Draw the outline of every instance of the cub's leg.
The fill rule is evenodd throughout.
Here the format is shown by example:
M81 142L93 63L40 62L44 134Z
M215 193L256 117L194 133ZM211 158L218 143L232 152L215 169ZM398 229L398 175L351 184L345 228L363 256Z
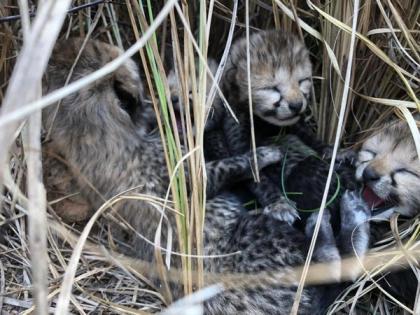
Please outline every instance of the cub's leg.
M228 150L226 140L222 130L214 130L208 131L206 130L204 134L204 153L206 161L211 161L223 159L230 157L230 154Z
M207 254L211 253L215 254L215 250L220 250L226 247L222 243L227 242L230 238L229 236L235 229L238 223L238 219L246 211L242 204L242 200L232 193L225 192L207 201L206 205L205 226L204 234L205 246Z
M346 191L342 197L340 206L341 224L341 229L338 238L339 245L343 254L351 255L355 254L359 256L363 256L367 252L369 245L370 226L368 221L371 216L371 212L368 206L359 194L354 191Z
M264 213L271 214L276 218L287 222L291 224L299 217L297 211L292 203L286 200L281 191L280 186L275 183L270 179L268 174L264 170L259 173L260 182L250 182L247 184L249 189L256 197L259 203L264 209ZM244 113L239 113L237 116L239 124L229 115L224 119L224 131L231 155L235 155L247 152L250 148L250 140L249 117Z
M248 153L224 159L206 163L207 181L207 195L209 199L223 188L230 184L252 177L252 152L248 152ZM282 154L280 149L276 147L270 147L261 147L257 148L256 152L259 168L263 168L269 165L280 161L282 157Z
M333 279L337 281L340 279L341 271L340 254L337 246L332 227L330 222L331 218L331 215L328 209L325 209L322 219L321 224L317 238L313 256L314 261L321 263L326 263L330 264L330 275ZM319 212L314 212L308 219L305 228L305 234L309 242L311 240L313 235Z
M350 256L355 254L361 257L367 252L369 244L369 237L370 231L368 221L370 217L370 211L367 205L361 197L355 191L346 191L342 197L340 205L341 225L340 232L336 240L330 224L330 212L325 208L314 254L314 260L321 262L339 261L341 256ZM305 233L308 238L312 237L313 232L317 219L318 213L314 213L309 218L305 229Z

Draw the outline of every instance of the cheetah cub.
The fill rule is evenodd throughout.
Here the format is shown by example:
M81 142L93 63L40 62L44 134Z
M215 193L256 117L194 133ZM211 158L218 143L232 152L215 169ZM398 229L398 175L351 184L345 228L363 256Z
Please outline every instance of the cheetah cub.
M312 67L309 58L309 53L305 46L295 35L274 30L256 32L250 36L249 47L250 58L251 94L254 114L266 121L277 126L286 126L294 124L299 120L299 116L306 108L310 94L311 86ZM224 87L234 107L242 112L248 111L248 93L246 38L242 38L233 43L231 54L226 67L224 81Z
M51 106L43 109L43 122L45 129L51 128L51 140L48 146L54 153L63 157L73 173L82 196L93 209L97 209L107 200L121 193L137 187L135 191L164 199L170 182L167 171L164 151L160 138L149 134L147 128L149 121L143 112L148 111L137 66L132 60L128 60L112 74L64 98L59 106ZM126 200L114 207L118 214L146 239L141 239L131 234L127 236L129 246L125 249L128 254L149 260L154 257L153 240L163 212L150 202L142 201ZM226 159L206 163L208 181L207 188L208 204L211 205L211 197L235 179L239 180L253 177L250 162L251 153L247 153ZM44 88L46 92L62 87L83 42L80 38L57 43L46 73ZM116 47L97 41L92 40L87 44L74 68L72 80L76 80L93 72L120 55L122 51ZM274 147L260 147L257 152L261 168L281 160L281 151ZM168 210L165 214L165 224L175 225L175 214ZM162 242L167 240L167 229L163 229ZM211 216L211 211L205 214Z
M384 245L384 239L394 239L390 225L387 221L394 213L398 213L402 216L413 217L420 213L420 159L417 153L412 133L405 121L394 121L386 125L377 132L364 141L358 155L356 166L356 179L364 184L363 196L373 213L373 219L371 223L371 241L373 247L377 241L381 241L380 247ZM380 282L381 287L408 306L413 308L418 298L418 281L414 271L409 267L377 277L384 278ZM420 115L415 116L417 124L420 120ZM401 235L404 243L408 235ZM400 232L404 229L399 227Z
M180 81L181 79L174 67L173 67L169 72L167 78L171 101L177 121L179 131L181 131L181 118L185 113L185 102L187 101L182 94L182 90ZM221 101L216 92L213 102L210 106L206 102L204 112L206 118L205 125L205 130L208 131L213 130L218 127L224 113ZM212 74L215 75L219 64L213 58L207 58L207 66ZM192 80L188 80L186 84L186 91L191 107L195 104L191 104L193 91ZM208 96L212 85L212 78L207 73L206 84L206 96ZM199 80L198 65L197 61L196 70L196 83Z
M414 216L420 212L420 160L417 154L414 140L406 121L390 123L364 142L359 152L357 161L356 178L365 184L365 189L364 193L366 201L374 208L379 208L386 209L381 215L384 219L396 212L409 217Z
M142 113L146 105L137 68L133 61L128 60L112 74L64 98L59 106L50 106L43 110L44 127L51 127L51 147L67 161L77 173L77 182L84 197L97 210L105 200L135 187L138 192L161 198L165 197L170 181L167 171L162 144L159 137L150 137L144 128L147 124ZM206 163L209 187L204 226L204 254L238 253L234 255L205 260L205 271L220 273L240 273L254 275L260 272L288 272L289 268L304 264L306 252L305 247L313 231L313 227L309 226L305 234L285 222L278 221L263 213L247 213L237 196L219 192L234 179L251 178L250 152L221 160ZM296 288L273 281L262 281L250 287L236 286L205 302L204 306L205 314L289 314ZM163 211L148 202L130 199L123 201L114 208L135 230L129 237L130 254L149 261L153 260L154 246L143 239L137 238L134 232L138 232L149 240L153 240ZM46 92L59 88L63 85L82 44L82 39L73 39L57 44L46 73ZM85 48L73 72L73 80L84 76L98 69L122 53L119 48L92 39ZM322 263L340 259L327 214L323 221L314 257ZM307 287L303 293L300 314L317 314L322 312L326 297L323 290L318 287ZM258 147L257 152L260 168L279 162L282 157L281 150L271 147ZM354 214L352 207L357 196L349 194L343 201L342 210L353 219L345 221L356 225L363 216ZM175 226L175 213L167 211L164 217L165 223ZM348 232L338 241L351 242ZM169 237L163 228L162 243ZM359 211L364 212L366 208L362 202ZM173 294L178 297L183 293L178 291Z
M294 35L274 30L262 31L252 34L249 41L250 75L250 83L253 113L264 121L277 126L288 126L296 123L307 106L311 88L311 77L312 73L308 50L300 40ZM246 38L242 38L233 43L231 54L227 64L223 80L223 90L239 121L239 126L234 120L232 116L227 113L223 124L225 136L231 155L248 152L251 146L250 135L250 126ZM279 185L271 181L265 172L261 172L259 183L250 183L249 188L256 196L259 203L264 207L266 212L275 214L278 218L291 223L298 217L296 209L287 202L281 192ZM256 135L258 139L258 129Z
M207 117L204 128L204 147L203 147L205 159L207 161L212 161L227 158L231 156L222 128L223 119L226 114L222 101L217 92L211 106L208 105L206 97L206 104L205 113ZM177 120L177 125L182 126L181 117L185 115L185 101L182 96L182 91L180 82L181 78L177 74L176 69L171 69L168 74L168 84L171 96L171 100ZM219 65L213 58L207 58L207 65L214 77ZM207 98L213 82L210 76L207 75L206 94ZM189 98L191 98L192 92L193 94L191 80L188 80L186 85ZM197 71L196 76L196 81L200 80ZM178 130L182 130L179 126Z

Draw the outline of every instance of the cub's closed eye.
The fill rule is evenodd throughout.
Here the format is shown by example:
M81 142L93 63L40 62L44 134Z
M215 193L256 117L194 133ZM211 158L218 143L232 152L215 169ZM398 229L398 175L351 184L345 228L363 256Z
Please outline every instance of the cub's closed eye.
M268 87L260 89L263 91L271 92L275 92L280 93L280 90L278 86L274 86L272 87Z
M371 150L367 149L363 149L361 152L361 153L365 153L371 156L372 156L372 158L376 157L377 153Z
M302 79L298 81L300 85L301 84L305 82L310 82L311 78L309 77Z
M416 173L413 171L409 170L405 168L399 168L394 171L394 174L400 173L407 174L414 176L418 178L420 178L420 176Z

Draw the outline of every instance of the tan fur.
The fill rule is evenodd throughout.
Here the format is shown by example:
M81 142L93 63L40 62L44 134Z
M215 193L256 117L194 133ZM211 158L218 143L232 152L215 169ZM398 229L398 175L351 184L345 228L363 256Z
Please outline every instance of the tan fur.
M311 89L311 79L312 71L308 52L304 45L295 35L275 30L258 32L250 36L249 50L250 56L251 84L251 91L254 113L261 118L273 124L281 126L294 124L298 120L297 116L305 110ZM226 66L224 81L225 88L230 95L229 102L240 103L248 109L247 59L246 38L240 38L232 47L231 55ZM298 111L293 111L290 104L302 104ZM266 115L274 109L275 113Z
M367 185L374 191L376 195L383 199L391 199L397 203L395 210L400 213L409 216L419 213L420 209L420 161L417 155L413 138L406 122L398 122L386 126L376 134L371 137L364 142L358 156L358 161L356 173L356 178L360 180L365 180ZM378 177L376 180L366 180L366 172L370 172Z
M59 108L59 114L55 116L56 106L47 107L43 112L44 125L46 129L52 128L50 148L57 154L63 156L70 167L84 197L91 204L93 209L98 209L104 201L128 189L139 186L143 193L161 197L165 196L167 187L161 184L168 182L163 151L161 146L148 146L147 141L140 142L147 134L146 123L140 119L136 125L123 106L133 106L133 117L138 115L136 108L144 109L149 105L143 102L143 89L136 64L130 59L113 73L100 80L63 99ZM77 38L58 43L48 68L44 88L51 90L62 87L69 71L81 47L82 39ZM120 208L119 214L137 230L141 230L151 242L161 217L161 213L148 203L137 201L120 202L115 208ZM73 73L72 80L80 78L98 69L123 52L119 48L101 42L91 41L86 47ZM144 256L153 257L153 247L135 237L131 237L132 247L127 253L143 252ZM127 93L132 97L126 105L118 95L117 90L121 93ZM130 158L138 152L144 153L137 158ZM142 210L142 217L138 213L139 206ZM142 167L146 162L150 167L146 168ZM170 220L174 220L173 215L168 215ZM147 224L143 221L147 218Z
M64 221L71 223L86 220L92 213L92 205L78 192L87 184L84 179L80 178L77 165L71 165L57 157L66 151L61 148L67 146L66 142L62 143L55 138L51 143L44 145L43 166L44 170L43 174L47 192L47 198L49 202L60 200L51 206ZM97 88L101 93L98 102L118 102L113 89L103 83L110 82L115 78L124 83L124 88L128 93L143 96L143 87L133 80L132 77L139 79L136 65L130 59L126 64L113 74L107 76L105 80L94 83L89 88L81 89L76 96L81 105L84 99L94 101L95 97L91 90ZM54 52L53 61L49 66L44 83L44 90L50 90L63 84L62 80L67 76L78 52L75 48L81 47L83 40L79 38L74 38L65 43L58 44ZM83 56L79 61L77 69L72 76L72 80L78 79L91 72L91 68L97 68L115 58L122 53L117 47L103 43L95 42L86 46ZM43 111L50 114L44 120L45 129L54 128L57 121L49 121L48 117L54 117L55 106ZM92 142L96 139L89 139L90 135L85 133L84 137L86 142ZM141 133L145 133L143 125L136 129ZM80 187L77 183L78 179L83 183ZM106 54L100 53L104 49Z
M73 223L87 220L92 213L92 207L80 193L80 189L75 178L62 159L48 150L48 145L46 145L43 154L43 177L47 195L47 199L51 204L52 209L67 223Z

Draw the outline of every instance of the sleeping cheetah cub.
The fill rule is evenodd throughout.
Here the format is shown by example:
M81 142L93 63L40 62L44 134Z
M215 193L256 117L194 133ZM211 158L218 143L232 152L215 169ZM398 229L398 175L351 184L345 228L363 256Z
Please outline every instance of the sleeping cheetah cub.
M278 31L273 30L258 32L250 36L249 50L250 56L251 95L252 99L253 113L264 121L277 126L288 126L298 122L300 115L306 108L311 88L311 77L312 73L308 50L300 40L294 35ZM251 148L248 88L246 39L242 38L233 44L231 54L227 64L223 80L223 89L231 106L239 120L239 126L234 120L230 114L225 114L224 131L225 137L232 155L247 152ZM278 217L291 223L298 217L297 212L285 199L281 192L279 187L268 178L267 174L263 171L260 175L260 183L249 183L249 188L256 196L260 204L265 207L267 212L278 213ZM256 133L258 138L258 129Z
M92 85L64 98L59 108L53 106L43 109L44 125L52 128L51 147L66 159L75 171L84 176L77 176L78 183L84 196L95 209L99 208L105 200L134 187L139 187L136 191L161 198L165 197L169 182L161 140L147 134L141 112L146 105L138 70L133 61L129 60L114 72ZM226 272L255 274L261 271L269 272L287 270L291 267L303 264L306 251L307 238L311 236L312 228L308 227L306 235L284 222L278 221L262 213L246 213L240 200L233 195L219 192L227 183L251 176L250 153L244 153L227 159L206 163L210 189L206 210L204 237L205 255L235 252L239 251L238 255L205 260L205 269L210 272ZM205 314L289 314L296 288L271 282L262 282L254 287L235 287L205 302ZM152 241L162 214L158 204L152 205L145 201L125 200L113 208L139 233ZM80 38L58 43L46 73L46 91L51 91L62 86L83 42ZM119 48L92 40L87 45L74 69L73 80L87 75L121 54ZM331 228L326 215L323 222L315 255L318 261L331 261L339 258ZM300 314L315 314L322 311L325 291L315 287L304 289L300 310ZM132 249L128 253L149 261L153 259L154 246L133 234L128 236ZM277 162L283 157L279 149L271 147L259 147L257 152L260 168ZM346 221L357 224L357 220L363 216L353 214L353 200L358 197L350 193L343 200L342 210L355 219ZM174 213L166 210L164 218L166 224L174 225ZM350 236L343 235L342 240L350 243ZM163 243L168 235L162 232ZM182 292L174 292L175 296L180 296ZM364 211L363 205L358 211Z
M295 35L275 30L261 31L251 35L249 45L251 74L251 92L254 114L266 121L278 126L286 126L294 124L299 120L299 115L306 109L311 88L312 67L309 58L309 52L301 41ZM247 68L246 39L242 38L233 44L231 54L225 71L224 86L232 103L231 105L241 111L248 110L248 91Z

